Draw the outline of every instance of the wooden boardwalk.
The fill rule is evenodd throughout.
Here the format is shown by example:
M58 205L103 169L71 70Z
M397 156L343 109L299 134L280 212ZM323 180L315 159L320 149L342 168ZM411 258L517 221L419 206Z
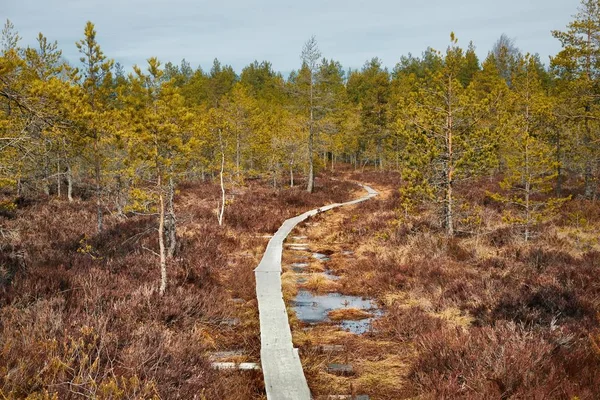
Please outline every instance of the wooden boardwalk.
M261 342L261 363L264 377L267 396L268 400L310 400L310 393L297 350L293 347L291 331L283 298L281 280L282 269L281 265L283 242L296 225L312 216L335 208L359 203L365 201L378 194L375 190L365 185L360 185L368 192L366 196L349 202L333 204L309 211L285 221L269 242L262 259L255 271L256 287L260 320Z

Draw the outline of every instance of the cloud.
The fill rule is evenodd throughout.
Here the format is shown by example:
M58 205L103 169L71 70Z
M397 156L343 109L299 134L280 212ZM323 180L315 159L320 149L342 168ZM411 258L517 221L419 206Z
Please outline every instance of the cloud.
M444 50L448 44L450 31L455 31L463 47L472 40L483 58L502 32L517 39L517 45L525 51L539 52L543 60L560 50L559 42L550 35L551 29L563 29L577 10L578 0L506 0L502 2L486 0L463 0L456 2L433 0L422 2L399 0L374 1L354 0L310 0L289 2L270 0L243 1L171 0L22 0L1 2L0 13L13 21L27 45L33 45L37 33L41 31L51 40L58 40L66 58L75 64L79 60L74 43L82 37L84 24L88 19L96 24L98 39L105 54L128 67L134 64L144 64L147 57L156 56L163 61L179 62L183 57L193 65L209 69L215 57L239 70L254 60L270 60L276 70L289 71L299 66L299 55L302 45L312 34L316 35L324 56L338 60L346 67L361 67L368 58L378 56L385 65L392 68L402 55L409 53L419 55L428 47Z

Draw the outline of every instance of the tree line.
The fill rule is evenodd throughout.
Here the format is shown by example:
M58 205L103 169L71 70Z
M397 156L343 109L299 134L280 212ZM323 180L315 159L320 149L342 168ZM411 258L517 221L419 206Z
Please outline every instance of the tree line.
M104 214L150 213L157 216L162 293L166 286L166 266L176 251L176 219L174 201L178 183L191 179L217 179L222 189L216 220L225 224L228 189L256 177L268 178L274 187L298 185L298 175L306 177L306 191L314 191L314 172L344 162L359 170L367 166L400 172L404 182L402 194L405 211L425 201L436 206L446 233L451 236L461 230L460 213L466 202L456 196L456 184L485 177L501 179L501 190L490 194L491 199L507 205L506 220L518 226L525 240L531 240L533 227L568 198L564 186L569 178L584 199L597 199L600 158L598 126L600 90L600 0L583 0L578 13L564 30L551 33L563 46L546 67L537 55L523 54L507 36L502 36L481 63L471 42L464 50L453 33L446 51L426 49L421 56L403 55L393 70L386 69L378 58L369 59L360 70L345 70L339 62L322 57L315 37L308 40L301 51L298 69L285 78L267 61L255 61L239 73L215 60L210 71L192 68L184 59L179 65L152 58L129 73L102 52L93 23L87 22L82 39L76 43L81 57L77 66L66 63L58 46L39 33L37 47L20 47L20 36L9 20L2 31L0 61L0 188L4 196L0 208L11 209L19 197L44 194L72 201L75 196L95 199L98 231L102 231Z

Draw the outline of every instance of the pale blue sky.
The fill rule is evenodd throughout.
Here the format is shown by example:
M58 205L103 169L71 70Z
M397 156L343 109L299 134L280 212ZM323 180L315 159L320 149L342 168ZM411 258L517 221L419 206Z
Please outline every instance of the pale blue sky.
M94 22L98 32L98 39L105 53L128 68L134 64L144 64L147 57L156 56L162 61L178 62L185 57L195 69L199 64L207 71L216 56L223 63L230 64L238 71L256 59L271 61L275 70L287 72L298 67L301 47L312 34L316 35L323 56L340 61L345 68L362 66L366 60L378 56L391 69L403 54L419 55L429 46L442 50L448 45L450 31L455 31L461 45L466 47L472 39L479 55L482 59L502 33L514 38L518 47L524 52L539 53L543 62L560 50L560 43L550 35L552 29L564 29L577 11L579 0L431 0L427 1L411 0L301 0L287 1L265 0L169 0L0 0L0 18L12 20L23 39L22 45L33 44L39 31L52 40L57 40L67 60L78 64L78 54L74 43L83 36L83 28L87 20Z

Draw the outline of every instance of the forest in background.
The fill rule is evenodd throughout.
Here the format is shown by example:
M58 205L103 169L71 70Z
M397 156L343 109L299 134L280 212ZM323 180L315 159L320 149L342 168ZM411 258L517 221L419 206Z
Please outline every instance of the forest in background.
M315 190L314 175L331 171L376 171L387 177L391 171L400 175L392 224L412 226L414 216L430 210L432 231L450 239L487 237L486 206L498 209L498 217L520 243L539 242L558 219L586 233L576 238L584 259L596 260L598 236L593 234L600 176L600 2L584 0L578 13L564 30L552 32L563 48L546 66L536 55L522 54L512 40L503 35L481 62L472 43L463 49L453 33L446 51L426 49L421 56L403 55L391 72L376 58L367 61L361 70L346 70L335 60L322 57L315 37L308 40L300 53L299 69L285 79L268 61L250 63L239 74L216 59L210 71L194 70L185 60L177 65L152 58L129 74L100 49L93 23L88 22L77 45L82 57L79 65L66 63L57 44L39 34L37 48L22 48L17 30L8 20L2 32L0 63L0 200L2 261L0 276L5 321L18 319L8 305L21 307L49 294L33 284L29 300L20 299L12 289L31 278L32 256L45 257L41 250L21 247L21 231L35 230L35 226L20 227L15 221L34 221L71 210L70 225L86 221L86 234L74 233L60 245L77 261L55 261L67 270L77 263L109 266L118 250L118 241L153 235L139 244L162 276L153 283L167 304L153 303L154 308L171 307L190 283L202 287L200 276L188 276L193 267L178 265L194 249L186 224L188 204L177 204L191 192L208 201L196 183L212 196L201 212L203 233L223 240L203 247L238 246L222 229L268 231L277 225L263 208L253 216L267 219L266 227L241 215L240 196L250 213L252 189L266 198L263 183L275 189L295 188L281 204L314 206L332 198L341 201L351 191L323 178L332 187ZM94 370L77 356L97 332L80 332L81 342L65 340L69 362ZM154 392L152 386L116 379L102 390ZM599 341L590 327L598 324L590 314L597 299L584 303L589 348L598 350ZM7 388L17 397L41 388L22 383ZM59 276L53 287L69 292L73 285ZM70 232L58 232L54 224L44 242ZM45 310L60 307L50 301L34 305ZM0 368L19 353L6 351ZM591 285L585 289L592 299L599 287ZM484 192L472 197L469 186L477 186ZM31 207L48 206L36 218ZM554 303L569 302L571 291ZM79 284L92 292L90 281ZM52 258L43 267L52 272ZM191 304L185 318L194 317ZM299 185L313 196L298 192ZM88 230L92 214L94 232ZM210 276L205 265L202 279ZM84 306L92 308L92 296ZM280 211L273 218L290 214Z
M531 229L571 194L563 191L563 181L573 178L579 195L591 200L597 197L599 168L598 101L600 74L600 20L597 3L587 0L566 30L552 33L564 46L546 68L537 55L522 54L511 39L503 35L481 63L472 43L464 50L453 33L446 52L427 49L421 57L403 56L391 73L375 58L366 62L361 70L345 72L339 62L321 57L315 37L308 40L301 52L302 66L285 80L267 61L250 63L238 76L231 67L216 61L209 72L193 68L184 60L179 66L152 58L129 75L102 52L93 24L88 21L82 40L76 43L82 57L77 67L65 63L56 44L39 34L39 48L19 48L19 35L8 20L2 34L1 82L2 106L2 163L0 181L4 190L16 196L41 193L72 198L74 192L96 197L99 232L104 212L149 212L163 202L166 236L173 231L172 198L177 183L193 177L222 176L225 186L238 184L248 178L270 176L274 186L293 183L298 172L308 176L307 190L312 191L314 168L334 168L337 162L350 162L356 169L370 165L402 173L406 210L424 200L440 203L440 218L449 235L461 229L456 210L461 207L452 190L455 183L484 176L502 176L505 192L492 194L499 200L515 206L507 216L522 227L525 241L531 236ZM13 201L9 196L2 208L9 209Z

